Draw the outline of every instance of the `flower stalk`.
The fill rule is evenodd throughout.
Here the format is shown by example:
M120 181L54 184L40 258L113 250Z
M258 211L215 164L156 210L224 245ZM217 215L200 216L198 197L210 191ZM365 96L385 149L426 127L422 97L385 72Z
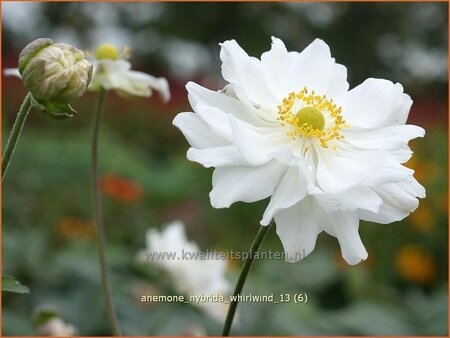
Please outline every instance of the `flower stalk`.
M272 223L268 224L270 225L265 226L261 226L249 250L250 254L244 263L239 277L233 294L233 300L230 305L225 322L222 334L222 336L229 336L230 331L238 304L238 296L242 290L253 262L253 258L255 254L258 250L268 231L270 230Z
M121 329L115 311L109 279L106 254L106 247L105 232L103 218L101 198L100 177L98 167L98 148L100 129L103 109L105 105L106 97L106 91L102 88L99 93L94 111L93 122L92 147L92 173L94 200L94 206L95 220L97 228L98 249L100 264L102 285L109 319L112 327L113 333L116 337L122 335Z
M2 157L2 182L4 178L19 138L25 123L27 117L31 107L31 93L28 93L23 102L20 108L15 121L10 135Z

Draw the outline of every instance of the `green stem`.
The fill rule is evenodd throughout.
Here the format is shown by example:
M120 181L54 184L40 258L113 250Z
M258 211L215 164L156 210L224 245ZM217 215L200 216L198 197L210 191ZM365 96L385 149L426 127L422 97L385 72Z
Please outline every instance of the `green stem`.
M113 333L116 337L122 335L122 333L116 315L112 298L112 295L108 272L106 254L105 231L104 227L101 200L100 180L98 166L98 148L99 136L102 114L106 99L106 93L104 89L101 89L98 96L94 112L93 121L92 150L92 175L93 183L95 219L97 227L98 250L100 262L102 285L107 308L108 317L112 326Z
M233 294L234 301L231 302L227 315L223 329L222 336L228 336L230 331L235 314L238 304L237 297L241 292L245 283L248 274L253 262L253 258L255 254L258 250L262 242L270 228L272 223L267 226L261 226L250 248L250 253L249 257L245 260L238 280Z
M2 182L4 178L19 138L29 112L31 107L31 93L28 93L23 102L18 113L15 121L9 138L2 157Z

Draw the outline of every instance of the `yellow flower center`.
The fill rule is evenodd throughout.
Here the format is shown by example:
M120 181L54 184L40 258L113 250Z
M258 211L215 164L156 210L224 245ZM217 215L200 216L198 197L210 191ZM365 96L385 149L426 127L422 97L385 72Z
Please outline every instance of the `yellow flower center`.
M345 122L341 114L342 108L336 106L332 99L327 99L325 95L316 95L313 90L310 94L306 87L297 93L291 92L287 97L283 99L282 104L278 106L278 118L283 126L289 126L288 135L294 140L298 137L311 138L311 137L319 139L321 147L328 148L329 141L343 139L344 137L340 132L341 129L350 127Z
M119 50L115 45L111 44L103 44L99 46L98 46L94 54L95 58L99 60L102 59L106 59L117 60L120 58L120 54Z
M300 127L306 124L310 125L313 129L322 130L323 130L325 123L325 119L323 115L320 110L314 107L310 106L309 106L299 110L296 115L297 120L298 118L297 125Z

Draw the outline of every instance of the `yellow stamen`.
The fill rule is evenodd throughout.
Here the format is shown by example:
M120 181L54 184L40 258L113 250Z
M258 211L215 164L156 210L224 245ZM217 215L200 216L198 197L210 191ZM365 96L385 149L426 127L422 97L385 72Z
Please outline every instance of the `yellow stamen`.
M282 104L278 106L278 118L283 126L289 126L288 135L295 140L297 137L318 138L322 147L328 148L328 143L333 140L339 140L344 138L340 132L341 129L350 127L345 123L341 114L342 108L336 106L332 99L328 100L325 95L317 95L314 90L309 93L306 87L297 93L291 92L287 97L282 100Z
M131 58L131 56L132 50L130 46L126 45L125 45L123 49L123 58L127 60Z

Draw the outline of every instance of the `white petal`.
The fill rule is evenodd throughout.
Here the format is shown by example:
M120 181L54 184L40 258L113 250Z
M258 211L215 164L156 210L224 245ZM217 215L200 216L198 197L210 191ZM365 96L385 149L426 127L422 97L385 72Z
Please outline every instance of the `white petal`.
M271 198L270 202L265 211L261 224L264 225L268 225L276 213L283 209L289 208L303 199L306 195L307 181L304 167L296 166L292 166L287 169L276 188L274 193Z
M287 80L291 91L298 91L302 89L306 86L310 91L314 90L317 93L329 95L340 95L347 91L349 86L346 80L346 67L335 63L335 59L331 57L330 49L324 40L316 39L300 53L294 52L290 52L290 67L288 72L289 76Z
M229 145L225 146L203 149L190 148L187 153L187 158L191 161L197 162L208 168L209 167L234 166L244 165L244 166L249 164L242 156L239 150L233 145Z
M229 116L230 114L223 111L215 107L206 105L202 103L200 103L193 107L195 111L203 122L208 125L209 129L215 134L220 137L229 141L233 141L233 134L230 127Z
M278 100L282 100L291 89L287 80L290 77L289 70L291 58L282 40L272 37L272 43L271 50L262 54L261 59L261 66L266 69L267 78L265 79Z
M117 60L104 59L100 60L97 60L93 62L94 67L97 68L103 68L107 70L107 73L121 72L125 72L126 71L131 70L131 64L129 61L121 59Z
M192 107L195 107L200 104L205 104L203 105L214 107L226 113L232 114L234 116L239 119L247 122L256 126L260 126L265 125L262 120L258 116L258 111L250 104L246 104L239 100L224 93L210 90L203 87L193 82L187 82L186 88L188 91L188 95L189 101Z
M418 181L412 176L409 177L409 178L402 182L398 183L399 186L406 192L415 197L421 198L425 198L426 196L426 192L424 187L418 183Z
M364 184L371 185L371 186L389 183L396 183L400 182L404 180L413 174L413 170L401 165L400 163L391 157L389 153L385 153L384 161L379 162L378 170L376 170L376 166L372 166L373 171L370 171L366 177L362 182ZM384 154L381 151L380 155Z
M367 186L357 186L341 193L335 194L326 193L320 192L322 193L317 192L313 193L314 200L321 206L324 211L329 212L338 210L347 211L354 211L358 209L362 209L377 213L383 201L378 194L374 192L372 188Z
M180 252L182 248L188 251L198 251L198 248L195 243L189 242L188 241L185 234L185 228L184 224L180 221L174 221L164 226L164 230L160 232L153 228L149 229L146 234L147 245L148 249L154 252L162 252L166 251L168 252L173 251ZM169 261L166 260L166 263L172 263L169 259Z
M213 174L213 188L210 194L211 203L214 208L225 208L238 201L249 202L254 202L266 198L272 194L282 175L285 169L278 161L273 160L265 165L257 167L220 167L215 170Z
M348 92L337 100L337 104L342 107L342 114L345 120L351 127L368 128L376 128L393 125L398 125L405 124L412 101L410 97L403 93L403 88L399 83L395 84L387 80L370 78Z
M417 208L419 204L417 197L425 198L425 189L412 177L398 184L392 183L374 187L374 191L379 194L383 201L379 209L378 213L363 210L359 211L359 216L361 219L378 223L386 224L402 220Z
M347 69L345 66L336 63L332 68L329 85L325 93L329 98L335 98L339 97L347 92L349 88L349 85L347 81Z
M389 152L382 150L372 150L364 151L352 149L346 149L345 151L337 150L337 153L341 156L364 163L366 167L365 173L359 173L359 175L363 177L361 184L372 186L375 185L389 183L398 183L403 181L412 175L414 171L400 164L396 156L395 156Z
M366 149L396 150L399 148L404 148L407 144L409 140L419 137L423 137L426 131L422 128L414 125L396 125L372 130L357 130L353 129L343 130L342 133L345 137L345 141L355 146Z
M279 236L286 254L286 260L290 262L295 262L304 258L314 250L318 234L322 231L317 222L314 215L309 198L306 198L297 204L291 207L278 212L275 216L276 228L278 236Z
M279 124L277 109L277 105L267 105L259 103L254 103L248 98L246 93L244 89L238 84L227 84L226 89L227 95L234 97L247 106L251 106L255 108L254 110L255 116L259 119L262 126L272 127ZM259 124L253 124L256 126Z
M383 151L357 151L349 149L338 149L335 151L328 149L324 149L319 147L317 151L318 156L317 175L317 179L319 187L326 192L338 193L360 184L369 185L381 184L393 182L399 182L411 175L413 171L401 165L395 157L387 152Z
M173 125L179 128L182 132L188 141L191 146L195 148L202 149L212 147L224 146L230 144L225 140L217 136L216 134L212 133L207 125L199 118L197 114L190 112L183 112L185 113L180 113L175 117L173 121Z
M162 77L158 78L146 73L135 71L131 71L127 74L133 87L136 86L144 86L149 88L158 92L163 102L166 103L170 100L171 95L170 94L169 85L167 79Z
M338 239L340 246L342 255L348 264L354 265L367 258L368 256L367 252L362 242L358 232L359 226L359 218L355 212L348 212L338 211L327 213L323 211L321 212L316 208L320 226L328 233Z
M118 90L130 95L148 97L152 95L152 89L158 91L163 101L166 102L170 99L170 93L167 80L164 78L157 78L151 75L141 72L131 70L131 64L125 60L99 60L94 63L95 70L93 78L89 87L94 90L100 86L107 90Z
M229 40L221 44L220 57L222 61L222 74L225 80L233 84L239 84L245 92L248 97L253 103L262 104L270 106L275 106L279 103L277 98L268 86L266 70L262 68L259 60L253 57L251 57L239 46L235 40Z
M367 163L360 160L344 156L340 156L339 152L328 149L319 149L318 153L317 176L318 185L323 191L336 193L342 191L344 191L360 183L364 178L369 168Z
M21 75L18 69L19 68L7 68L3 70L3 74L6 76L13 76L18 78L21 79Z
M272 37L272 49L261 56L261 65L265 69L266 79L269 87L280 102L288 93L293 91L298 92L306 86L311 90L314 90L319 93L334 97L344 94L348 90L347 73L346 68L340 64L336 64L334 58L331 57L329 48L325 42L319 39L315 40L300 53L296 52L288 52L283 42L279 39Z
M276 152L277 148L284 145L287 139L285 131L281 128L258 128L235 118L231 115L228 115L230 125L233 136L233 142L248 162L254 165L261 165L266 163L273 158L273 153Z
M121 85L121 79L125 73L131 69L131 65L128 61L122 60L110 60L107 59L103 60L97 60L92 62L94 67L93 76L91 81L89 85L89 89L95 90L101 86L107 90L116 89L115 87Z
M300 53L296 52L288 52L280 39L272 38L272 49L261 56L261 61L248 55L234 40L224 42L221 49L222 69L223 77L231 83L240 86L247 97L254 103L269 110L270 116L278 104L292 91L299 91L306 86L311 90L315 90L317 93L329 95L341 95L348 90L348 84L346 80L346 67L336 64L326 43L319 39L315 40Z
M394 149L390 149L389 152L391 154L396 158L398 162L402 163L406 163L412 156L413 153L408 145L403 145L405 146L400 146Z

